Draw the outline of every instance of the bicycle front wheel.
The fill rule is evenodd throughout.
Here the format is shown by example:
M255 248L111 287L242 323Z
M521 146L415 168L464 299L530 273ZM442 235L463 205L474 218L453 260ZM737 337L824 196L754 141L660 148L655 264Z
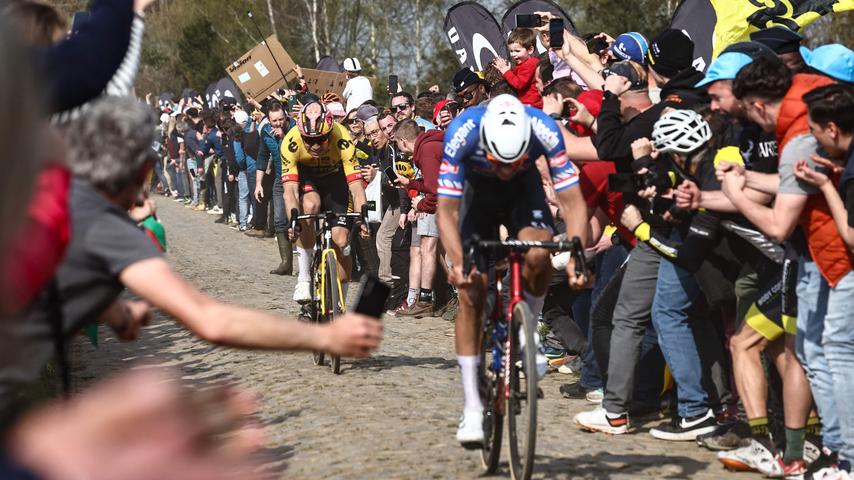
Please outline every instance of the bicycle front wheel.
M335 315L339 313L343 313L342 303L338 286L339 282L336 259L334 255L326 255L326 262L325 296L326 306L326 320L330 322L334 321ZM340 356L332 354L330 355L331 363L331 367L334 374L340 374Z
M495 360L493 353L493 336L488 330L484 342L484 347L481 352L479 371L479 384L481 398L485 405L483 425L484 435L484 443L481 452L482 466L486 474L494 474L499 464L503 430L503 384L500 380L500 371L494 370Z
M518 302L513 308L510 328L511 346L509 372L509 394L507 411L511 477L515 480L529 480L533 470L537 429L537 373L536 360L537 348L535 340L535 320L526 302ZM520 344L523 335L524 344Z

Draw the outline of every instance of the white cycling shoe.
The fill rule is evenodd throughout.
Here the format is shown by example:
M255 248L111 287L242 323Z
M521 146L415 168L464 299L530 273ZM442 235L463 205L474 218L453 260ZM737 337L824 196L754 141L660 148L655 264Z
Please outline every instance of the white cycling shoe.
M310 282L298 282L295 288L293 296L293 300L299 303L306 303L312 300L311 299Z
M466 449L478 449L482 448L484 443L483 420L483 413L482 409L470 409L464 411L460 419L459 427L456 434L457 441Z

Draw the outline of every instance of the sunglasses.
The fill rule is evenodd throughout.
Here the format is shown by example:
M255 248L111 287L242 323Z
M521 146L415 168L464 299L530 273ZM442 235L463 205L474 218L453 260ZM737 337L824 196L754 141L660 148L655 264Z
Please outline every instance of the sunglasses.
M402 111L407 109L411 106L410 105L409 103L402 103L391 107L392 110Z
M329 136L313 137L307 137L303 136L302 139L305 144L310 146L315 145L323 144L329 140Z
M529 157L527 153L523 154L519 159L512 163L506 163L499 160L490 153L485 151L485 156L490 162L499 167L505 167L511 169L515 169L521 166L527 161Z

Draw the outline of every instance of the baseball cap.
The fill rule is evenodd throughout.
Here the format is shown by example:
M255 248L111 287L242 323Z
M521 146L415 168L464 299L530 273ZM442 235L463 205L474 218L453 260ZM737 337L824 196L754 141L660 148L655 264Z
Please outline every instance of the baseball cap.
M745 66L751 63L754 60L748 54L737 52L727 52L722 54L709 65L705 78L696 84L694 88L700 88L720 80L731 80L735 79L740 70Z
M467 68L463 68L454 75L453 81L453 85L455 92L460 92L469 85L478 83L482 84L486 84L486 81L478 74Z
M233 117L234 121L238 124L244 124L248 121L249 117L248 113L242 110L239 110L234 112Z
M814 70L838 80L849 83L854 83L854 52L850 49L840 44L827 44L811 50L805 47L800 47L800 53L806 64Z
M378 116L379 112L377 108L372 105L364 104L357 108L356 114L356 118L364 122L368 120L372 117Z
M609 67L603 70L603 76L606 78L611 75L617 75L628 79L631 83L630 90L640 90L648 88L648 84L638 73L628 60L618 62L614 63Z
M438 124L437 118L440 112L449 104L455 104L455 101L451 100L443 99L445 100L441 100L434 105L432 121L434 124Z
M736 52L746 54L754 60L764 57L770 58L771 57L776 57L776 53L766 45L762 43L754 41L744 41L731 44L724 49L721 53Z
M346 58L343 62L343 67L345 71L350 72L356 72L361 71L362 68L358 59L354 57L350 58Z
M803 37L796 32L781 26L776 26L757 31L750 34L750 40L761 43L769 47L777 54L781 54L797 52Z
M693 59L694 43L686 34L679 30L673 29L666 29L661 33L651 42L647 57L651 69L666 77L673 77L680 71L692 66Z
M645 64L647 54L649 47L648 42L644 36L637 32L629 32L619 35L609 49L616 57L622 60L631 60L641 64Z

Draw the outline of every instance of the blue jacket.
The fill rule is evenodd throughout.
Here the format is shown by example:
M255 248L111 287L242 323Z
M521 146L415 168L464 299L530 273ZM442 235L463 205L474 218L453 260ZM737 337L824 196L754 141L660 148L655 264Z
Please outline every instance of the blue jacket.
M222 147L222 143L221 138L217 136L218 131L217 128L212 128L205 138L205 144L203 150L206 156L209 155L210 150L212 149L215 155L220 158L224 158Z
M265 172L271 160L273 163L273 171L278 179L281 177L281 156L280 149L282 140L276 138L273 133L271 125L267 122L262 128L260 132L261 140L256 168ZM284 127L286 133L291 127L290 123Z
M256 163L255 159L246 153L241 142L233 141L236 162L241 170L245 169L250 174L256 171ZM244 132L248 133L250 130L250 125L248 122L246 127L244 127ZM251 185L254 185L254 176L251 180Z

